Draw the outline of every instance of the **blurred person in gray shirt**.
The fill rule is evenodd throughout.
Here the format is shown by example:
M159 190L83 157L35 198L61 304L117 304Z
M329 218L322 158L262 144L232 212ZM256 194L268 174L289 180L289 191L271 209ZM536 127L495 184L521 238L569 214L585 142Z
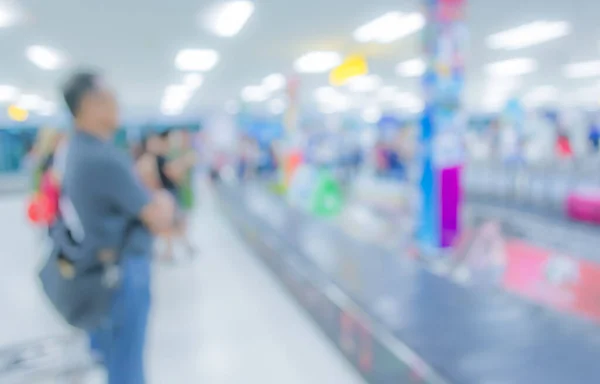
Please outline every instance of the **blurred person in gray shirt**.
M119 249L119 255L98 253L98 257L119 259L119 287L113 297L113 304L105 324L90 333L92 346L99 354L107 369L109 384L145 384L143 361L150 300L150 270L153 236L168 230L173 222L175 204L172 197L165 191L150 192L142 183L129 155L115 147L112 138L119 125L117 104L114 94L99 75L93 72L78 72L69 79L63 90L64 99L74 118L75 131L69 141L63 179L63 194L61 198L60 211L64 222L83 249Z

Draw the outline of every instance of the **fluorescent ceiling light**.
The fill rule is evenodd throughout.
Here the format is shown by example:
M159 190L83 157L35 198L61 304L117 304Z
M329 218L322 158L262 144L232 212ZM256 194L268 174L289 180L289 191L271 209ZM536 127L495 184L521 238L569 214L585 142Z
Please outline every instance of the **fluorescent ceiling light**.
M496 77L507 77L523 75L529 73L533 72L537 70L537 63L535 60L528 58L516 58L497 62L486 65L486 70L489 75Z
M365 75L351 78L347 83L348 89L353 92L370 92L375 90L381 85L381 80L378 76L374 75Z
M264 78L262 84L268 91L273 92L284 88L286 83L286 80L284 75L277 73L276 74L272 74Z
M395 98L398 92L398 88L394 86L385 86L380 89L378 95L379 100L384 102L393 101Z
M217 35L224 37L231 37L237 35L247 22L253 13L255 8L252 1L240 0L242 1L227 1L218 5L208 14L207 19L209 29Z
M186 105L189 101L193 94L193 89L185 85L171 85L166 88L161 104L161 110L163 114L170 115L179 114L184 109Z
M338 98L336 97L344 96L342 94L332 87L321 87L316 89L315 94L316 99L320 102L323 102L333 98Z
M180 115L183 109L181 108L165 106L161 106L161 112L163 115L170 116Z
M500 78L496 77L492 77L489 82L486 83L485 91L489 93L496 93L509 94L515 92L519 88L521 84L519 78L515 77Z
M296 71L303 73L321 73L326 72L341 64L342 60L341 56L337 53L328 51L317 51L308 53L296 60L294 64Z
M515 50L543 43L566 36L571 30L569 23L565 22L556 22L538 21L527 24L489 36L487 40L488 46L492 49L496 49Z
M286 106L286 103L281 99L274 99L268 102L268 109L271 114L276 115L282 114L285 110Z
M394 101L394 105L398 108L410 112L416 113L421 111L424 107L424 103L422 99L415 95L411 93L407 92L403 92L396 95L396 97Z
M34 111L39 109L43 105L44 101L40 96L33 94L23 94L18 98L17 105L19 108L24 109L30 111Z
M27 48L26 53L27 58L33 63L40 68L44 70L55 70L61 67L64 62L64 58L55 50L51 48L35 45Z
M269 96L269 91L264 88L260 86L246 86L242 91L241 96L244 101L249 102L261 102L267 100Z
M192 73L184 76L183 80L183 84L188 87L192 89L196 89L200 87L203 83L204 79L202 75L200 74Z
M419 13L412 13L390 12L358 28L354 33L354 38L360 42L364 42L389 43L409 35L421 29L425 24L425 18Z
M0 28L5 28L10 27L18 23L20 16L20 12L13 6L9 4L4 3L0 5Z
M16 100L19 94L19 91L16 87L8 85L0 85L0 102L4 103L8 102L12 102Z
M600 76L600 61L588 61L586 62L573 63L568 65L564 68L564 73L566 77L571 78L581 78L596 77Z
M197 71L202 72L211 70L218 62L219 58L219 54L215 51L210 49L183 49L177 55L175 61L175 66L182 71Z
M420 77L425 73L426 69L426 65L424 61L420 58L417 58L399 63L396 67L396 72L399 76L406 77Z
M541 106L546 104L551 103L558 101L559 95L559 91L556 87L552 86L540 86L529 91L523 98L524 103L528 106L533 107Z
M172 100L183 100L187 101L192 95L192 90L188 87L184 85L171 85L166 88L165 93L165 98Z
M361 116L365 122L370 123L376 123L381 119L382 113L381 109L379 107L373 106L371 107L366 108L361 112Z

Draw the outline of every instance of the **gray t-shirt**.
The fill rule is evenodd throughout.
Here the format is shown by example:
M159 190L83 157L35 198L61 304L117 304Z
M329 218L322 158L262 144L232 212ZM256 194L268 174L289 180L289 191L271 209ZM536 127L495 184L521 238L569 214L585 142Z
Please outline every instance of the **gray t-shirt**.
M66 224L84 249L95 250L118 247L123 244L122 254L128 256L150 256L152 248L152 236L138 218L142 209L149 201L149 194L134 172L134 166L130 157L111 142L103 141L86 133L77 131L70 140L63 182L64 197L61 201L61 213ZM123 238L126 229L133 222L133 226L126 239Z

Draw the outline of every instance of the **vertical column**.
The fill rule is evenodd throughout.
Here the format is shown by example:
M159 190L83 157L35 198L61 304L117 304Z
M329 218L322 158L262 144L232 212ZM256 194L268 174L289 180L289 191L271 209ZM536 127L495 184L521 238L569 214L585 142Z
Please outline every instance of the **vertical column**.
M423 39L423 57L427 64L427 70L423 78L425 109L421 123L422 175L420 184L422 200L420 223L418 237L423 247L444 248L451 246L460 234L460 210L462 198L461 173L463 158L461 139L461 131L464 126L464 119L461 109L461 98L464 86L464 57L467 38L466 34L465 17L466 0L423 0L427 22Z

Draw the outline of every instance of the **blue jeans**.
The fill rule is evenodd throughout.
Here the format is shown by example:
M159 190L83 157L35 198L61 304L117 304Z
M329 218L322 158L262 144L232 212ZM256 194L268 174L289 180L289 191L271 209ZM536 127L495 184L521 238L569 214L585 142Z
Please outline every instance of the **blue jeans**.
M136 256L134 257L124 257L122 264L122 281L121 286L115 295L110 318L106 325L99 329L90 333L91 349L99 353L108 373L108 384L145 384L144 363L144 354L148 317L150 305L150 258L146 256Z

